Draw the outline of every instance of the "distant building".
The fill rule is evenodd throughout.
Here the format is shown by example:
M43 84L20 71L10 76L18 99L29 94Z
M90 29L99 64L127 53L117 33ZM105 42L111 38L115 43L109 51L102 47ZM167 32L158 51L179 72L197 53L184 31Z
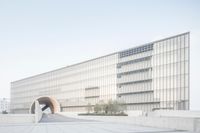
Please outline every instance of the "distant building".
M1 98L0 101L0 113L4 112L2 111L9 112L10 112L10 99L6 98Z
M33 101L38 98L40 104L43 104L43 110L49 107L53 108L57 102L61 111L84 112L88 104L94 105L102 100L106 102L110 99L122 101L127 106L127 110L139 110L148 111L164 109L179 110L189 110L189 100L190 102L189 93L189 46L190 44L189 33L184 33L178 35L163 39L125 50L80 63L69 66L34 76L16 81L11 83L11 108L14 113L23 113L29 111ZM59 109L54 108L54 112Z

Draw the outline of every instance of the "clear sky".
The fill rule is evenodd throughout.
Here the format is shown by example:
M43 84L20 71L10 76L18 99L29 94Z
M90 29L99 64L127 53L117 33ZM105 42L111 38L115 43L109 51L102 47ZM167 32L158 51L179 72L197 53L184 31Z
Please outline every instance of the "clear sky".
M200 27L200 0L114 0L0 0L0 97L10 97L10 82L23 78L55 69L83 61L107 54L153 41L154 40L189 31L191 32L191 88L191 109L196 110L200 110L200 84Z

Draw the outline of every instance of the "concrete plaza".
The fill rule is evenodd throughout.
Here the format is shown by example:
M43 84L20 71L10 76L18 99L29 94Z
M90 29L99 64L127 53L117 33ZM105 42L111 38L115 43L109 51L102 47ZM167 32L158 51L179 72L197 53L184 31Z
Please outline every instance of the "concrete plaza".
M106 122L90 120L86 120L82 119L67 117L62 117L59 115L48 115L44 116L40 123L32 124L1 124L0 127L0 133L192 133L190 132L177 130L160 128L156 128L140 126L135 125L131 124L125 124L110 122Z

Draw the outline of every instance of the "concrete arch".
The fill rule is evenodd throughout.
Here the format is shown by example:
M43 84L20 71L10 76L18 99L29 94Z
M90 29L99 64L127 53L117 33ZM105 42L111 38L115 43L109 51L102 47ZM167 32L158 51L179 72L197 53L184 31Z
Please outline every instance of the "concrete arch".
M29 112L32 114L36 113L35 112L35 100L36 100L38 101L40 105L44 105L43 109L42 107L42 111L43 111L48 108L50 108L51 112L51 113L55 113L60 112L60 105L58 101L53 97L49 96L44 96L40 97L34 100L32 104L31 105Z

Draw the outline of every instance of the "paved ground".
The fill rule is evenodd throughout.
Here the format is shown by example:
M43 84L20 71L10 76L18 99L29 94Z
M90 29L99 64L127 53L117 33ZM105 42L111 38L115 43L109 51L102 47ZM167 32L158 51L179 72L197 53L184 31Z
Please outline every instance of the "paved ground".
M79 119L68 117L65 116L65 117L59 114L50 114L46 115L48 114L43 114L43 116L40 122L41 123L47 123L52 122L50 123L55 122L53 123L58 122L82 122L93 121L91 120L87 120Z
M107 122L92 121L76 119L77 118L72 118L66 117L64 118L59 115L51 115L47 116L44 116L41 122L41 123L33 124L18 124L12 125L14 124L6 125L0 125L0 133L190 133L188 132L171 130L169 129L163 129L147 127L138 126L126 124L122 124ZM51 123L42 123L42 122L46 122L44 121L49 122ZM52 120L56 121L58 122L52 122L54 121Z

